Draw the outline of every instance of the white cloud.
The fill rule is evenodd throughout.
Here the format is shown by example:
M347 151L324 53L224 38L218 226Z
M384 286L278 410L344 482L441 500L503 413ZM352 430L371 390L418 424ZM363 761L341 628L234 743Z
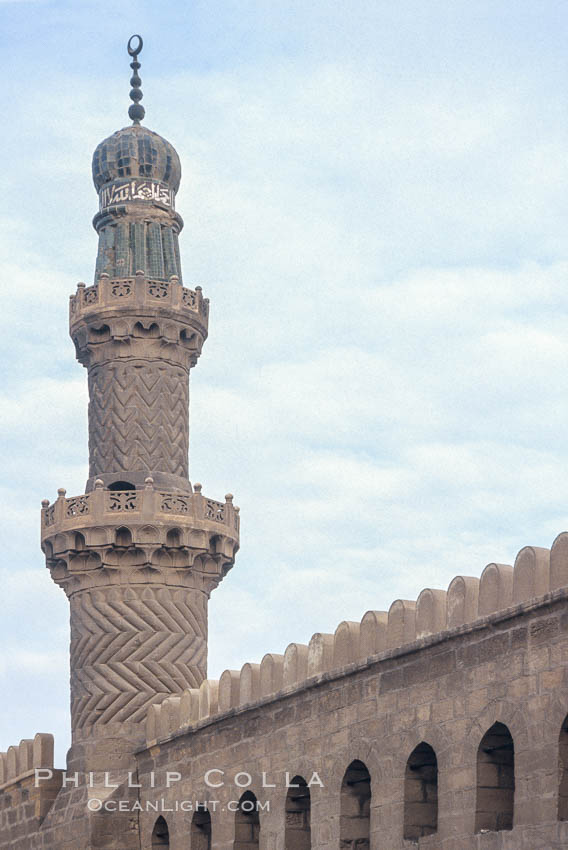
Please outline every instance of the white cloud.
M58 674L68 665L68 653L63 647L57 652L47 652L24 650L18 647L8 645L4 650L5 654L0 661L0 678L5 676L8 672L35 676L38 680Z

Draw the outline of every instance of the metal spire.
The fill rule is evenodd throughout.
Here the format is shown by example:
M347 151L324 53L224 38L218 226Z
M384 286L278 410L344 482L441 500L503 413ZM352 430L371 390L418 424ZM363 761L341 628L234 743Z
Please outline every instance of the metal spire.
M129 54L133 60L130 65L133 70L133 74L130 80L132 88L130 92L130 97L133 102L129 107L128 114L132 120L134 125L139 125L145 114L145 109L139 102L143 96L141 89L141 80L138 71L141 66L138 60L138 56L142 49L143 45L143 41L141 35L132 35L128 42L127 49ZM133 47L133 42L136 38L137 40Z

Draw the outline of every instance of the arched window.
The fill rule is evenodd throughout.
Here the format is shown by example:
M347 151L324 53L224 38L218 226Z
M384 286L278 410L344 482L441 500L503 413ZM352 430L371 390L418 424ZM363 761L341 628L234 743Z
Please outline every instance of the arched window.
M370 775L364 763L358 760L354 760L347 769L342 782L340 808L340 837L341 847L349 848L353 847L359 850L367 850L370 846L370 818L371 784Z
M287 793L285 813L285 850L311 850L310 814L311 803L310 790L305 780L299 776L295 776L292 780Z
M136 489L134 485L130 482L119 480L121 481L116 481L108 485L108 490L113 492L120 491L130 491Z
M438 808L438 771L436 754L430 745L422 741L412 752L407 762L405 774L404 791L404 839L411 840L417 840L421 837L437 832Z
M170 846L168 826L164 818L160 816L155 823L152 835L152 842L151 846L153 850L156 848L169 848Z
M127 527L120 527L116 529L115 536L115 542L117 546L122 546L127 547L132 544L132 534Z
M568 715L562 725L559 740L559 787L558 810L558 816L559 820L568 820Z
M235 831L234 850L254 850L259 847L260 823L256 796L251 791L247 791L240 797L238 808L235 814Z
M182 540L182 531L178 528L174 528L167 531L166 540L167 545L173 547L177 547L181 546Z
M199 809L194 812L191 827L191 850L211 850L211 819L209 811L205 809Z
M485 734L478 748L477 761L477 794L475 832L509 830L513 828L514 801L515 782L514 777L514 743L508 727L497 721Z

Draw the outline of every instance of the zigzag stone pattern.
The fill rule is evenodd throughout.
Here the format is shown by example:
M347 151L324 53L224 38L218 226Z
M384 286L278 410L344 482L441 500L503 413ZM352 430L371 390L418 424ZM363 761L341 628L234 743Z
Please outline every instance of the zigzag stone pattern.
M75 733L93 725L127 721L137 723L143 721L151 704L188 688L198 688L206 675L207 629L207 595L201 592L153 585L136 587L115 587L81 591L71 596L71 689L72 725Z
M189 371L164 361L151 362L145 361L117 360L92 367L89 371L89 447L91 476L112 472L127 477L129 472L157 470L188 478L189 406Z

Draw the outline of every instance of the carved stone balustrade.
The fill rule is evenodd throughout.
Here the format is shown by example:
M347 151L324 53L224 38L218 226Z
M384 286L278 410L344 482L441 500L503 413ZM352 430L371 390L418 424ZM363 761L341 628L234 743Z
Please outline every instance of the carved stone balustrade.
M221 580L232 565L239 546L239 509L233 505L231 493L221 502L202 496L200 484L194 485L194 492L186 494L155 489L149 477L143 490L109 491L98 480L92 492L68 498L62 488L57 499L51 506L46 499L42 504L41 541L52 576L67 592L110 582L128 583L148 579L150 569L155 580L159 575L169 583L186 585L194 583L195 576L189 577L189 571L202 571L207 592Z
M170 356L174 355L175 345L180 347L179 363L188 358L192 367L200 354L208 329L209 300L203 297L201 286L194 290L183 287L175 275L168 281L153 280L140 271L133 277L112 280L108 274L101 274L97 283L88 287L79 282L76 294L70 296L69 314L70 332L76 347L77 359L86 366L97 359L96 354L105 352L104 343L127 344L131 346L138 341L148 347L161 348L165 345L173 346Z

